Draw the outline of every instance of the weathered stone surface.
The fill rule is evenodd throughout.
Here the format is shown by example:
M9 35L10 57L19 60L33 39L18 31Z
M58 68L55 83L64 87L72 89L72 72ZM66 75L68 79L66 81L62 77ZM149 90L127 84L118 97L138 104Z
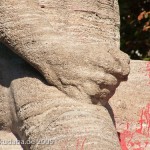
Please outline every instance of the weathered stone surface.
M132 149L139 146L135 144L137 142L141 142L140 145L141 148L144 148L144 150L148 150L150 148L150 144L149 142L145 148L145 142L150 140L150 138L148 134L149 123L150 111L149 112L147 111L149 106L150 102L150 80L149 76L150 72L148 70L148 63L150 64L149 62L141 61L131 61L131 65L130 63L131 69L130 74L128 78L128 81L124 82L123 81L117 89L116 92L112 98L110 100L110 104L113 110L113 111L115 118L117 131L121 133L122 142L124 141L123 136L125 136L125 143L126 145L129 140L131 140L127 148L130 150L134 150ZM141 117L142 111L146 114L148 118L147 119L149 120L146 120L146 116L142 116L142 118ZM141 132L136 132L137 129L141 129L140 123L142 124L142 128ZM6 139L8 140L11 139L10 134L11 136L10 132L9 135ZM0 136L3 140L5 138L1 135L5 135L4 134L3 132ZM144 122L140 122L140 119L144 119ZM129 131L128 135L127 133L126 135L125 131ZM136 145L132 146L131 146L132 142ZM128 129L127 127L127 123L129 127ZM50 92L46 92L47 94ZM43 97L39 96L42 98L43 100ZM130 136L133 135L133 137Z
M112 107L114 111L114 113L116 117L116 123L118 118L122 119L121 123L122 122L128 120L138 120L139 118L140 111L150 103L150 76L149 78L150 71L147 71L147 66L149 62L145 61L134 61L132 60L130 64L131 69L130 73L128 77L128 81L122 82L116 90L116 91L114 95L110 100L110 104Z
M11 132L5 131L0 131L0 150L23 150L21 146L18 144L14 144L17 143L17 139L16 138Z
M0 117L0 124L1 128L9 129L21 139L36 141L36 144L27 145L23 145L25 149L38 150L44 149L59 150L64 145L69 149L74 149L81 137L84 138L84 148L88 150L106 149L115 150L120 149L118 139L111 119L106 109L100 105L105 105L110 97L114 94L116 88L123 79L124 81L129 72L129 57L120 51L119 40L119 12L117 0L62 0L42 0L37 1L33 0L0 0L0 40L12 50L24 59L44 76L47 82L32 68L28 65L15 59L1 59L1 68L0 105L0 111L2 115ZM54 139L54 145L37 145L38 141L46 138Z
M63 148L75 150L75 149L83 147L87 150L95 150L99 149L106 150L120 150L119 140L118 140L116 131L108 112L103 106L99 105L94 105L91 103L87 103L87 101L80 101L69 97L61 91L54 86L50 86L46 81L37 71L24 61L18 57L13 55L7 55L12 52L6 48L5 51L1 51L0 56L4 58L0 60L0 67L4 69L1 70L1 90L4 96L0 97L2 103L0 104L7 103L5 110L3 106L4 105L0 105L0 109L3 115L0 115L0 120L3 124L2 128L9 129L22 140L25 142L29 141L35 143L33 144L23 145L26 150L42 150L40 149L49 150L59 150ZM38 144L41 140L47 142L47 139L54 143L46 144ZM8 50L8 53L5 52Z
M146 150L150 149L150 62L142 61L131 61L131 65L130 63L131 69L130 74L127 82L122 82L118 88L117 89L115 94L110 100L110 104L112 108L115 118L116 125L117 131L120 133L122 144L126 144L123 146L123 150L125 150L125 145L128 150L132 150L136 148Z
M135 146L139 147L134 143L139 142L141 142L140 145L141 148L144 148L144 150L148 150L150 147L150 143L148 142L147 146L146 147L145 142L150 140L150 136L144 136L149 133L148 132L148 125L146 121L146 117L145 115L142 119L146 122L142 123L142 129L140 133L135 131L138 129L141 129L140 122L142 110L144 112L146 111L144 111L147 107L149 103L150 105L150 85L149 83L150 81L148 68L147 67L150 62L142 61L131 61L131 65L130 63L131 69L130 74L127 82L122 82L118 88L117 88L116 92L112 98L110 100L110 104L113 110L117 131L121 134L121 138L123 138L123 136L125 136L125 144L131 140L127 147L127 148L132 150ZM10 133L4 132L0 132L0 139L10 140L11 139L15 140L14 136ZM3 150L12 150L16 149L14 150L20 150L21 148L13 145L6 147L6 145L0 147ZM125 134L125 131L128 131L132 134ZM134 147L132 145L131 147L131 142L135 144ZM147 111L147 117L150 117L148 113ZM127 123L129 127L127 129ZM123 143L123 139L121 139ZM133 135L133 137L130 136Z
M98 103L99 101L104 105L113 94L115 89L121 80L124 80L128 74L129 70L129 59L127 55L120 51L119 42L119 12L117 0L67 0L63 1L57 0L44 0L40 1L30 0L14 0L10 2L10 0L1 0L0 3L0 40L11 48L14 52L18 54L41 72L48 82L50 84L55 86L69 96L81 101L86 99L88 103L92 99L93 103Z

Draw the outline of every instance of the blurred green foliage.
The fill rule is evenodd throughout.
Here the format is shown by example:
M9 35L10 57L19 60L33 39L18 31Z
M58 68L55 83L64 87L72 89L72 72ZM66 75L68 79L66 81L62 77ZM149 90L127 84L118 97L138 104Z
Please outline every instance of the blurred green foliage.
M120 11L121 26L120 30L121 38L120 44L121 42L121 50L129 54L131 58L137 60L137 59L142 60L150 60L150 0L117 0L119 1Z

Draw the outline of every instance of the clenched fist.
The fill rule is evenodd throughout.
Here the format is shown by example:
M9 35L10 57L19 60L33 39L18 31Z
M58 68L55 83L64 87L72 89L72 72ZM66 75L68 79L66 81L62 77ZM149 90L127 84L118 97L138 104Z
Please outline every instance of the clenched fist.
M99 101L103 106L113 94L120 81L125 80L129 72L129 60L128 56L119 50L119 15L117 5L113 0L104 2L92 0L88 1L78 0L69 0L65 1L53 0L38 1L30 0L14 0L10 2L9 0L1 0L0 5L0 41L9 46L12 50L23 58L43 74L49 84L56 86L60 90L75 99L82 101L87 100L87 103L93 103L97 104Z

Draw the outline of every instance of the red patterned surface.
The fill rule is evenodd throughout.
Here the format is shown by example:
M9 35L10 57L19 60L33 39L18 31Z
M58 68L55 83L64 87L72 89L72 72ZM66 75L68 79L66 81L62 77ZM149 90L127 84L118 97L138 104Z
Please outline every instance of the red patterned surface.
M136 123L136 127L133 131L133 124L131 123L127 123L126 129L120 134L120 141L122 149L123 150L146 150L150 149L150 104L149 104L144 108L142 109L141 114L139 119Z

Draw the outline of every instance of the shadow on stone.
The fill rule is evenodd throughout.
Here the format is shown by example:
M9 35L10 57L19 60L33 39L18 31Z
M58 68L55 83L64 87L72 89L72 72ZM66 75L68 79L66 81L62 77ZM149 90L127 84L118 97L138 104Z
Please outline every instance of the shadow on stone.
M48 84L47 82L41 74L34 68L30 65L24 60L16 54L11 51L8 47L1 43L0 44L0 85L4 86L5 87L9 87L12 81L16 79L27 77L37 78L41 80L44 84Z
M111 106L110 107L109 102L105 107L108 111L111 117L113 123L116 128L116 124L113 110Z

